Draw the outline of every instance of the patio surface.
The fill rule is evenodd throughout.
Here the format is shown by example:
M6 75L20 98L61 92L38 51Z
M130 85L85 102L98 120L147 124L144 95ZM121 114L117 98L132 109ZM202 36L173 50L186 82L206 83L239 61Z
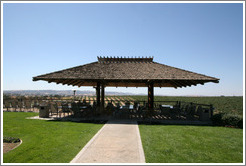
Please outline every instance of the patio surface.
M86 145L77 155L70 163L145 163L145 159L141 141L138 125L136 121L126 120L109 120L98 132Z

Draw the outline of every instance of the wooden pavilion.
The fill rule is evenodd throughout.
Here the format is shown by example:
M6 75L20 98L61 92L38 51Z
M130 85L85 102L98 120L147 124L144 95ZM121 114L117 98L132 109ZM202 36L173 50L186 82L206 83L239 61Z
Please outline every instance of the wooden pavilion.
M145 58L141 58L105 57L98 57L98 61L91 63L46 74L33 77L33 81L42 80L59 84L77 86L79 87L84 86L92 86L96 87L97 107L104 108L105 87L148 87L148 108L149 110L153 109L154 97L154 87L171 87L178 88L185 87L193 85L202 84L209 82L219 83L219 79L185 70L158 63L153 61L153 57Z

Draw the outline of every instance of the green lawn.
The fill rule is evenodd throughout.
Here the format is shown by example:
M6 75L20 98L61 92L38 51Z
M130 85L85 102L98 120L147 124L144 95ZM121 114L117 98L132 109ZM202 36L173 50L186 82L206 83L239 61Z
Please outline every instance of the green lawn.
M146 159L146 162L151 163L239 163L243 161L243 130L239 129L220 127L196 126L161 125L139 125L143 145ZM104 124L80 123L56 121L34 120L24 118L37 115L37 113L11 112L3 112L3 136L16 137L20 138L23 142L19 147L3 155L3 163L69 163L84 146L96 133Z
M3 136L14 137L20 138L23 142L19 147L14 150L4 154L3 159L3 163L67 163L71 161L76 155L84 146L97 132L104 124L80 123L72 122L52 121L40 120L24 119L27 117L38 115L37 113L11 112L3 112Z
M243 163L243 130L241 129L230 128L220 127L198 126L189 126L167 125L139 125L141 136L143 146L145 154L146 162L151 163Z

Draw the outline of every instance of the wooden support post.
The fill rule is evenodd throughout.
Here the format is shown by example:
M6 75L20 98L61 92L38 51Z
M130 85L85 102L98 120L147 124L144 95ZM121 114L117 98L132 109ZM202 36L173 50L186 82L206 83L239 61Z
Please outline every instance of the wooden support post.
M148 84L148 106L149 110L153 110L154 102L154 91L153 82L152 82Z
M96 93L97 98L96 96L97 99L96 104L97 104L97 108L100 108L100 82L97 82Z
M104 107L105 101L104 102L105 94L105 88L103 84L101 86L101 107L100 112L104 111Z

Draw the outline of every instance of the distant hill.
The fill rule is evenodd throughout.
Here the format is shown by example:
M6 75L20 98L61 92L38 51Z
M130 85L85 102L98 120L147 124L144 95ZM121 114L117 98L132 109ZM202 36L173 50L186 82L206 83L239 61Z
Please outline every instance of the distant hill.
M33 95L41 96L50 95L62 95L69 96L73 95L73 91L71 90L5 90L4 89L3 94L14 95L32 96ZM84 91L76 90L76 96L85 96L83 95L90 96L95 96L96 94L96 92L95 91L91 91L85 90ZM123 95L137 95L132 93L114 92L105 92L105 95L114 95L118 96Z

